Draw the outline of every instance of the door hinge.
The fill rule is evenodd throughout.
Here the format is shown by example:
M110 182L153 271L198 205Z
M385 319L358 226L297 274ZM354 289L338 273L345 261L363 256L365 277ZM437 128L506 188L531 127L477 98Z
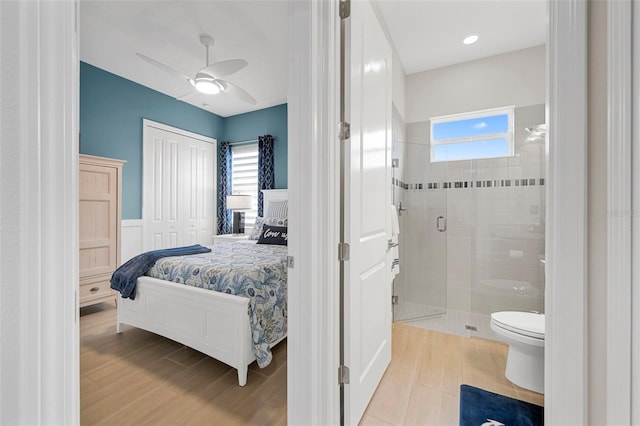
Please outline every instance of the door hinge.
M294 268L294 257L292 256L288 256L287 259L287 267L290 268Z
M338 380L340 385L345 384L349 384L349 369L347 366L341 365L338 370Z
M341 19L345 19L349 17L350 17L350 0L340 0L339 12L340 16Z
M350 123L346 122L340 122L339 125L339 132L338 136L340 140L346 140L350 139Z
M338 248L338 260L341 261L345 261L349 260L350 254L350 247L348 243L339 243Z

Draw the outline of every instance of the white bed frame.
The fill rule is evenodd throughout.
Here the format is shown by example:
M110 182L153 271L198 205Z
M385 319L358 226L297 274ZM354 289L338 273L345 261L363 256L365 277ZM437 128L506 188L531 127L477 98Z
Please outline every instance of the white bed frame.
M248 313L248 298L202 289L144 276L137 279L135 300L118 298L116 333L122 333L122 325L126 324L149 331L176 341L208 355L237 369L239 385L244 386L247 380L248 365L255 360ZM287 189L279 190L263 190L265 210L268 202L287 200Z

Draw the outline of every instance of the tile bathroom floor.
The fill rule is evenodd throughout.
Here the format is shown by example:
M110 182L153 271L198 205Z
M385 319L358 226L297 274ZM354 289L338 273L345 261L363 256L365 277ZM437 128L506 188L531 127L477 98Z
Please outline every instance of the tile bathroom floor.
M508 381L504 376L508 346L500 342L477 338L460 336L417 327L406 323L397 322L393 324L392 360L367 409L360 424L361 426L378 425L459 425L459 390L461 384L468 384L493 392L540 405L544 405L544 396L521 388Z

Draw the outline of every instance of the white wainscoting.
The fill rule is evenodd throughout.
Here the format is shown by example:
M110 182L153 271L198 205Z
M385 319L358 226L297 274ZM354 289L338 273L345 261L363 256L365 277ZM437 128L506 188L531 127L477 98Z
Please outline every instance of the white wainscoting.
M136 255L143 252L143 219L130 219L128 220L122 220L121 225L121 265Z

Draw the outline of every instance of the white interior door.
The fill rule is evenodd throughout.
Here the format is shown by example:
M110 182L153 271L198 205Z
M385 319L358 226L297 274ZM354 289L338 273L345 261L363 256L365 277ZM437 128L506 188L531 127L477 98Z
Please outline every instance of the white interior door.
M196 244L212 244L215 226L216 186L216 149L215 140L155 123L145 121L144 134L143 169L143 198L144 250L148 250Z
M349 382L345 387L345 424L357 425L391 359L391 333L392 319L390 262L387 257L387 242L390 238L391 170L391 124L392 120L391 77L391 49L369 1L352 1L351 16L347 22L347 57L351 63L346 73L349 121L351 125L349 170L346 174L345 235L350 247L350 259L345 265L345 364L349 369Z
M183 146L184 152L183 165L184 169L183 178L183 219L184 245L199 244L212 244L212 238L215 233L214 227L215 219L214 215L215 195L215 171L214 167L215 161L215 145L198 140L184 137Z
M178 246L181 241L183 224L178 211L180 207L179 190L179 154L180 142L177 135L154 127L146 127L145 131L143 179L144 250L172 247Z

